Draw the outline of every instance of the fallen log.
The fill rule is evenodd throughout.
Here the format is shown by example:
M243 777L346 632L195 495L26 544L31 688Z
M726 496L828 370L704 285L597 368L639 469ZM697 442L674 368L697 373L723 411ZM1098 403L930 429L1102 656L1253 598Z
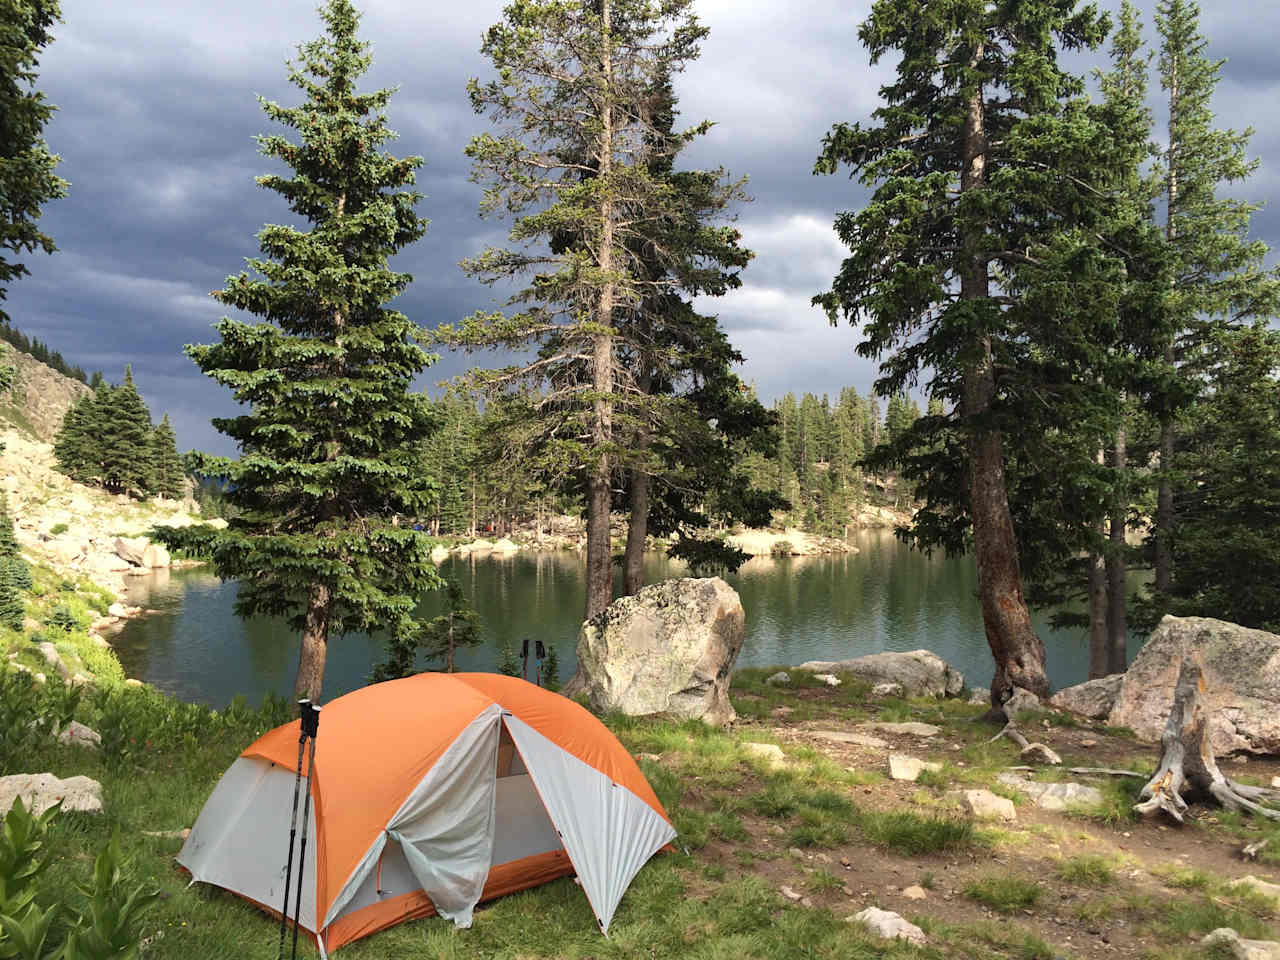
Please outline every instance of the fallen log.
M1190 802L1215 802L1227 809L1242 811L1280 821L1280 811L1257 803L1262 799L1280 804L1280 791L1240 784L1226 777L1217 766L1207 735L1207 709L1203 698L1204 686L1203 671L1198 656L1194 654L1181 662L1170 714L1161 738L1161 754L1157 770L1143 788L1133 809L1143 815L1162 811L1182 824Z

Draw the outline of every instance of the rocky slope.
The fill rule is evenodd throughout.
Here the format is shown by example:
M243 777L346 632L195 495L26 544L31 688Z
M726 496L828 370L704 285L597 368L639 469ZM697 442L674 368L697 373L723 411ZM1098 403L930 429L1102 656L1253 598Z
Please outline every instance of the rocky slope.
M16 367L16 376L12 389L0 397L0 425L17 430L30 439L51 443L67 411L80 396L89 392L89 388L75 379L64 376L31 356L4 344L0 351L0 364Z
M47 564L66 577L85 576L119 596L124 596L125 576L149 572L154 566L166 566L171 562L166 552L136 540L156 525L185 526L201 521L196 503L161 499L137 501L73 482L55 469L52 444L32 439L13 427L0 431L0 488L6 496L21 550L33 562Z

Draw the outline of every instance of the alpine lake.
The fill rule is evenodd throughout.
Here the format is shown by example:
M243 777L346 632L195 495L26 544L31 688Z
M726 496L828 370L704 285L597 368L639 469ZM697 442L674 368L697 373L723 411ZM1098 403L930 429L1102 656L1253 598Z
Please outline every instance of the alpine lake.
M850 538L856 553L818 557L754 558L725 580L741 595L746 614L746 638L736 666L796 665L809 660L838 660L881 651L931 650L960 669L971 687L988 687L993 670L978 606L976 571L971 557L929 556L900 544L888 530L861 531ZM111 640L127 674L175 696L221 708L239 694L256 704L268 693L290 695L298 658L298 636L280 621L264 618L242 621L232 610L238 585L221 581L206 567L194 567L129 578L129 602L150 612L128 621ZM458 579L482 621L483 644L458 652L458 670L493 670L504 640L518 649L529 638L531 680L535 640L555 647L563 680L572 674L585 595L584 560L578 552L523 552L504 556L450 556L440 572ZM383 651L378 637L356 634L330 638L325 681L326 701L361 686ZM1087 630L1051 630L1047 623L1052 611L1037 611L1032 617L1046 647L1048 675L1055 689L1088 679ZM646 557L646 582L689 575L685 565L656 552ZM421 613L431 617L440 612L441 598L434 594L423 597ZM1136 654L1143 637L1130 634L1130 660Z

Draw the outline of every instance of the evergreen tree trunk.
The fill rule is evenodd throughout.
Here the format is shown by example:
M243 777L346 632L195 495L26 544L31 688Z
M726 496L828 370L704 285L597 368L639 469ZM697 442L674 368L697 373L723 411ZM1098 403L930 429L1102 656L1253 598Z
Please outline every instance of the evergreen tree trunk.
M993 705L1000 706L1017 685L1041 697L1048 696L1049 686L1045 670L1043 645L1033 628L1023 594L1015 534L1006 489L1001 431L975 421L988 413L995 395L994 366L990 338L982 339L979 359L969 364L964 373L965 414L972 424L969 436L971 510L980 599L987 639L997 667L991 690ZM980 86L970 99L964 132L964 159L961 177L961 192L984 189L986 142L983 92ZM988 267L978 231L972 231L965 239L968 254L961 278L961 299L985 300L990 296ZM984 54L981 44L975 50L972 66L976 69Z
M1126 533L1125 498L1118 498L1110 520L1110 533L1111 549L1107 557L1106 566L1109 598L1107 619L1108 633L1108 673L1122 673L1127 667L1127 660L1126 563L1124 554L1126 547ZM1127 468L1127 452L1125 427L1121 425L1116 434L1113 456L1113 467L1122 478Z
M1089 578L1090 640L1089 647L1089 679L1096 679L1108 675L1110 662L1108 624L1108 586L1106 566L1102 555L1094 554L1090 557ZM1096 459L1099 464L1104 463L1105 453L1100 448Z
M644 587L643 563L650 505L650 476L644 469L632 469L631 476L630 518L625 558L625 571L623 595L631 596Z
M1109 672L1110 658L1109 654L1108 615L1108 587L1104 560L1099 554L1090 557L1089 580L1090 635L1089 652L1089 680L1106 676Z
M611 496L611 460L608 447L612 439L612 403L614 350L613 337L607 331L594 336L592 366L594 392L592 438L597 450L597 458L588 481L587 549L587 592L584 619L591 619L605 609L612 600L610 520ZM611 26L611 1L601 0L602 29L606 32L602 63L605 102L601 114L599 161L599 178L602 184L599 214L602 227L598 261L601 272L607 276L614 268L614 204L610 185L614 145L612 90L612 57L608 36ZM603 331L612 330L615 290L615 284L607 281L601 290L597 308L597 322Z
M1175 446L1175 431L1173 415L1167 405L1160 418L1159 454L1160 458L1155 541L1155 588L1158 594L1167 595L1171 585L1172 571L1172 549L1171 542L1174 520L1174 502L1172 484L1172 469ZM1167 238L1171 245L1178 235L1174 212L1178 199L1177 144L1171 142L1169 148L1167 212ZM1171 123L1179 104L1179 86L1175 63L1172 68L1169 90ZM1171 340L1165 348L1164 359L1171 372L1176 362L1175 344Z
M294 699L308 698L315 702L320 698L326 661L331 605L331 596L327 585L313 584L310 589L305 625L301 637L299 666L295 683Z
M650 509L651 476L644 467L635 467L630 470L630 510L628 536L625 551L623 596L635 595L644 585L643 563ZM647 397L653 386L654 376L650 360L646 358L641 361L642 368L637 378L637 389ZM650 441L649 432L643 424L637 430L634 442L637 453L647 451ZM647 329L643 332L648 335L651 331Z

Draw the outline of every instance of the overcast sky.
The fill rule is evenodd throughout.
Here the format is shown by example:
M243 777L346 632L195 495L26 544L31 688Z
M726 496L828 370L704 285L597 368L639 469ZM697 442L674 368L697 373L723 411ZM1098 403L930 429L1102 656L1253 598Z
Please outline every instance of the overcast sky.
M42 223L61 249L27 259L33 275L11 285L6 307L17 327L59 349L68 361L118 381L127 362L156 419L168 411L177 428L180 447L232 452L208 420L235 411L228 392L202 376L181 350L184 343L210 341L212 324L226 311L207 296L257 252L256 231L289 215L281 201L252 182L268 168L252 137L270 130L255 96L296 104L299 93L286 81L284 60L321 32L313 0L123 0L63 0L64 22L42 60L40 86L59 109L46 134L70 188L68 197L47 206ZM756 258L744 274L744 286L713 306L746 360L741 372L767 402L788 390L837 393L845 384L868 390L875 364L855 356L856 330L830 327L808 301L829 284L843 253L830 228L836 211L857 207L863 195L844 175L815 178L810 173L822 135L836 121L865 119L886 69L872 69L855 33L870 0L699 0L697 12L712 31L700 58L678 83L684 121L714 120L714 130L685 155L688 166L722 166L748 176L753 202L739 210L739 223ZM394 263L416 279L396 306L427 327L490 305L492 292L462 276L457 263L500 236L501 222L478 220L479 188L470 182L463 147L486 126L464 96L468 77L489 75L478 52L483 30L500 16L501 0L449 4L411 0L365 0L361 35L372 44L374 64L365 86L399 85L388 111L398 155L423 155L421 213L432 221L428 234ZM1252 145L1263 167L1242 195L1270 204L1280 175L1280 130L1272 122L1280 87L1274 37L1280 36L1280 4L1209 3L1204 21L1212 55L1228 59L1215 103L1222 126L1259 128ZM432 386L478 359L445 353L424 379ZM1280 214L1269 208L1255 218L1255 233L1280 247ZM1154 0L1139 0L1150 39Z

